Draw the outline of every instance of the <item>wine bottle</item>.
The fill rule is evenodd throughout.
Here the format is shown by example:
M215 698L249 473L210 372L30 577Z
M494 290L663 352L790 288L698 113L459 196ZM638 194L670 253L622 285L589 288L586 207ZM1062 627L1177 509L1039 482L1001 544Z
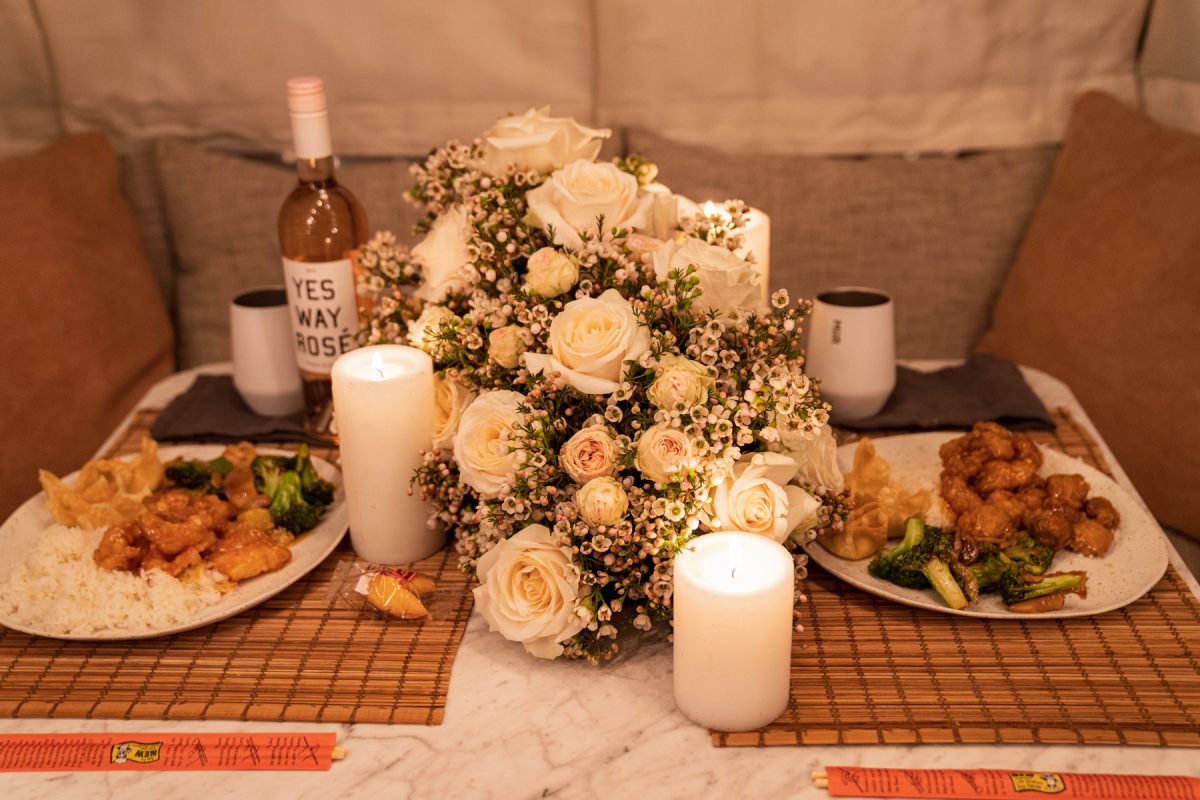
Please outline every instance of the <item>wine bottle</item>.
M305 403L305 427L310 434L327 441L337 442L336 423L332 407L331 368L338 355L354 347L359 320L353 265L356 249L366 242L368 228L364 209L354 195L336 181L325 90L320 78L300 77L286 83L299 183L282 204L278 220L278 231L297 359L302 378Z

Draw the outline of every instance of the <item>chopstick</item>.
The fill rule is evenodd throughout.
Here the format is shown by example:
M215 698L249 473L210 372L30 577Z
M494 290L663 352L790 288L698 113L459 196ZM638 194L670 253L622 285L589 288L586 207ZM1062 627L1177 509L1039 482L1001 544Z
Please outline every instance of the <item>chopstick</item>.
M1019 800L1043 794L1053 794L1057 800L1141 800L1149 796L1166 800L1200 800L1200 777L1184 776L1099 774L995 770L901 769L828 766L811 773L814 787L827 789L832 797L915 798L922 800L980 800Z

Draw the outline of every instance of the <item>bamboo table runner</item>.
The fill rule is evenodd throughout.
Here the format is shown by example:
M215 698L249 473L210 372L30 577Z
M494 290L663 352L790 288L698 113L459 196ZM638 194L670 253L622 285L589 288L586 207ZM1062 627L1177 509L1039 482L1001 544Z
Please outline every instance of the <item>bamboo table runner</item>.
M761 731L711 735L715 746L875 744L1108 744L1200 747L1200 605L1173 567L1145 597L1124 608L1090 618L1054 620L987 620L940 614L892 603L851 587L810 562L802 622L806 630L793 641L792 698L782 717ZM1032 435L1042 445L1063 451L1108 472L1097 444L1064 410L1055 408L1056 432Z
M337 563L355 557L345 542L317 568L283 592L248 611L221 622L174 636L127 642L72 642L34 637L0 627L0 717L406 723L441 724L451 668L471 610L470 579L457 569L457 555L449 548L415 566L436 578L439 592L453 599L442 617L422 624L383 621L374 614L331 604L326 595ZM140 411L112 454L135 453L158 411ZM336 463L337 449L313 448L312 453Z

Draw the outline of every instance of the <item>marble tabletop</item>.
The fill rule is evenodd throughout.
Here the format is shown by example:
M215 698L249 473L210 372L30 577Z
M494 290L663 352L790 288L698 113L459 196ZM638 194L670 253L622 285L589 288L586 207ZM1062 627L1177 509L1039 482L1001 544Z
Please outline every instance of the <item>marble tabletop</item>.
M477 613L472 616L453 668L444 722L442 726L286 723L0 720L0 732L335 731L348 756L327 772L66 773L6 774L1 784L6 795L23 798L118 798L122 800L233 797L327 800L334 797L443 798L631 797L679 798L823 798L829 795L813 786L809 773L828 765L978 768L1159 774L1200 774L1200 753L1194 749L1097 746L990 745L713 748L707 731L689 722L677 711L673 702L670 645L662 637L627 646L617 661L599 668L580 663L535 661L518 646L490 633ZM1092 425L1066 385L1042 373L1027 369L1029 383L1048 405L1068 407L1089 429ZM174 376L155 387L142 402L142 407L159 407L188 386L197 369ZM1124 489L1137 494L1106 445L1104 451ZM1171 547L1171 560L1200 597L1200 588ZM222 372L227 365L213 365L200 371Z

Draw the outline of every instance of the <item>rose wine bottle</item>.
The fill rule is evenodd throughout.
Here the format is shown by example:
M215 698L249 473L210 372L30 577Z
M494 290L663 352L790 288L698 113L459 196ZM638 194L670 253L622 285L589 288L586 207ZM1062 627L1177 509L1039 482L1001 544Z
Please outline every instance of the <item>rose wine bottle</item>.
M328 113L323 83L319 78L304 77L288 80L287 92L299 181L280 208L278 231L297 359L302 378L305 403L305 427L311 435L336 443L337 431L332 404L331 367L338 356L354 347L359 321L353 263L356 250L367 240L367 217L358 199L335 179Z

